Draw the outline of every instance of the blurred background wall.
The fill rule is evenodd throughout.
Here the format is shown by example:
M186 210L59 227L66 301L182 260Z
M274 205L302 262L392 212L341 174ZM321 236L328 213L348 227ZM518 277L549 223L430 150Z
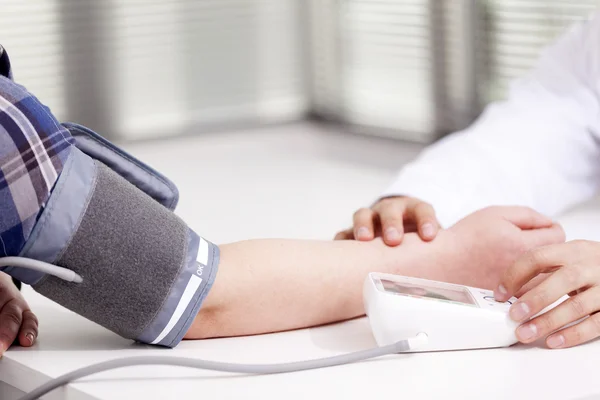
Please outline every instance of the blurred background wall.
M573 22L586 18L600 4L598 0L150 0L2 0L0 11L0 41L11 57L16 80L33 92L62 120L80 122L113 139L137 140L221 130L233 127L284 123L308 118L343 124L351 131L427 143L469 124L488 102L504 97L510 81L526 73L544 47Z

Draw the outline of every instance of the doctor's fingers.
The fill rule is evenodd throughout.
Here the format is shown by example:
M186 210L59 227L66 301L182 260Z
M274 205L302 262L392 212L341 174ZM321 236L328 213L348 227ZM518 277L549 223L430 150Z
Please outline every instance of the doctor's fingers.
M354 230L351 228L339 232L335 235L334 240L353 240L354 238Z
M536 287L551 275L551 273L540 273L525 284L513 295L518 298L519 298L531 290Z
M421 238L428 241L434 239L440 229L440 225L437 219L434 208L428 203L415 199L411 199L411 202L408 204L404 218L414 223L417 228Z
M544 228L552 227L553 223L552 219L540 213L529 207L517 206L494 206L487 208L492 212L496 213L500 216L524 230Z
M377 217L376 213L371 209L366 208L362 208L354 213L353 218L353 229L354 239L361 241L361 240L366 241L371 240L375 237L374 229L375 225L375 221L374 221Z
M562 227L558 224L555 224L548 228L543 228L527 230L520 232L524 239L524 243L527 250L530 250L538 247L564 243L566 239L565 233Z
M556 332L561 329L584 318L597 313L600 309L600 288L594 286L570 298L554 308L528 321L517 328L516 333L518 339L523 343L530 343L553 333L555 334L547 338L547 345L552 348L577 345L584 342L592 339L600 335L600 324L593 324L592 327L596 328L591 332L584 326L576 327L570 331L568 327L565 332ZM599 314L592 318L600 318Z
M579 276L573 272L578 271L579 265L583 264L581 260L582 255L586 253L583 249L579 249L577 242L564 243L538 247L530 250L522 255L505 271L495 292L496 300L505 301L535 277L543 273L553 273L553 281L556 282L556 275L555 271L564 270L558 275L563 276L565 273L565 266L569 266L567 270L568 281L571 282L575 276ZM519 299L521 301L534 294L538 293L541 288L544 297L536 299L547 303L548 297L543 290L548 283L549 277ZM582 287L576 285L572 288L563 288L566 290L563 294L568 293Z
M395 198L381 200L373 208L374 212L378 215L381 226L382 237L385 243L390 246L395 246L400 244L403 238L404 232L404 221L407 204L405 199Z

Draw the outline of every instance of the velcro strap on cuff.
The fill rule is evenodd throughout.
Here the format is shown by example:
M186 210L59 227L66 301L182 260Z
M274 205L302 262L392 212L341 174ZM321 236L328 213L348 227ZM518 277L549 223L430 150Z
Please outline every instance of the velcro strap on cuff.
M23 256L34 258L70 269L82 276L83 283L70 283L48 275L36 279L32 285L36 291L78 314L91 320L123 337L142 342L172 347L180 342L192 323L215 278L219 257L218 247L197 235L180 218L102 163L75 149L73 157L80 167L62 175L42 217L39 231ZM78 185L86 190L73 191Z

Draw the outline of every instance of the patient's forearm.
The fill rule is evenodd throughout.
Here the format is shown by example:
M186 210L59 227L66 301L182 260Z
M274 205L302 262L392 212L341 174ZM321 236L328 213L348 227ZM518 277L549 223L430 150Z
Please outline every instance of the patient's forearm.
M345 241L261 240L244 241L221 246L221 260L215 283L186 338L199 338L255 334L286 330L318 325L356 317L363 314L362 293L363 282L369 272L383 272L409 275L430 276L426 260L431 258L437 247L434 243L422 243L414 234L408 234L400 246L393 248L386 246L379 240L369 242Z

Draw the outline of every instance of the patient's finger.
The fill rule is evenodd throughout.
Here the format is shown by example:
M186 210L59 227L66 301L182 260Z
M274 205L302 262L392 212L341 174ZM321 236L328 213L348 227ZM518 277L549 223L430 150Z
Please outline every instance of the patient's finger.
M14 299L4 305L0 311L0 357L9 348L16 338L20 329L23 318L23 309L20 303Z
M38 320L34 313L29 310L23 311L23 320L21 328L18 336L20 345L24 347L29 347L33 345L38 335Z

